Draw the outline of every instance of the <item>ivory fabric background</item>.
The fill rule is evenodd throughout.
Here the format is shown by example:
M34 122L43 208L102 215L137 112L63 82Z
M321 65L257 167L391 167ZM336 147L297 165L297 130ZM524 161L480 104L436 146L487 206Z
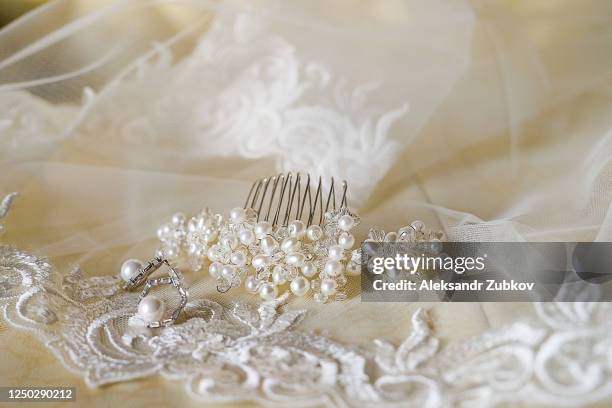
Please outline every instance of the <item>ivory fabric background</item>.
M452 240L610 240L611 120L612 6L606 1L515 2L443 1L421 2L387 0L370 2L241 2L53 1L0 32L0 193L21 193L6 223L5 241L50 258L62 270L78 262L88 275L114 274L128 257L146 258L155 250L154 229L176 210L194 214L203 205L224 213L242 202L253 178L282 170L301 170L348 179L351 204L363 215L358 238L364 238L369 226L396 229L417 218L445 229ZM33 336L1 326L1 385L77 385L78 406L136 406L203 405L186 397L180 385L155 378L88 390L80 377L69 374ZM415 304L360 304L355 284L352 298L343 304L319 306L312 301L290 303L290 307L306 306L311 310L301 329L326 330L333 339L354 344L366 344L378 337L400 342L407 334ZM533 313L530 304L426 304L435 332L446 343L453 343ZM229 299L216 293L207 274L188 275L193 285L191 293L227 303ZM249 299L243 292L229 295Z

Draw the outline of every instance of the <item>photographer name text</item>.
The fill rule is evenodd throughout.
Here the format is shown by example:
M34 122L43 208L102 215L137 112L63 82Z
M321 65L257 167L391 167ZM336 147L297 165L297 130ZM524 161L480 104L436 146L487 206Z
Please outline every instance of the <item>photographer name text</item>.
M407 280L401 280L394 282L385 282L382 280L373 280L373 289L377 291L471 291L532 291L535 285L535 282L519 282L512 280L492 280L464 282L451 282L443 280L436 280L426 279L418 282Z

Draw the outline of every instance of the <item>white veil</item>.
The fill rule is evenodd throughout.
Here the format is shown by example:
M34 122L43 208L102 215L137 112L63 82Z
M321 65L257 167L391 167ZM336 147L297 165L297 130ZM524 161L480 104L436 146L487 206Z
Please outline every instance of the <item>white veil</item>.
M305 3L302 8L274 3L250 7L194 1L52 2L4 29L1 36L0 95L3 108L3 185L31 196L22 205L23 215L44 203L45 212L15 220L14 231L37 229L40 242L29 241L38 248L42 244L50 256L75 254L134 242L150 237L160 219L175 210L192 211L203 205L222 211L242 203L250 182L257 176L289 170L348 180L353 206L364 203L376 185L439 106L468 65L473 21L472 11L460 2L432 2L428 5L397 4L391 10L381 5L346 16L347 5ZM54 229L58 234L46 240L41 237Z

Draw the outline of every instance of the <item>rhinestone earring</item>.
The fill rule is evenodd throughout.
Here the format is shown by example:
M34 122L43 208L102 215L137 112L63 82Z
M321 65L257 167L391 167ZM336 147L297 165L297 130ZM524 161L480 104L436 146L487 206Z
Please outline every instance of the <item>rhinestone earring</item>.
M187 303L188 297L188 292L184 287L182 281L182 277L179 271L172 266L167 260L161 257L156 257L144 265L139 261L135 259L131 259L124 262L121 268L121 277L127 283L123 286L125 290L132 290L145 284L139 298L138 311L137 317L139 317L148 328L155 328L172 325L176 320ZM180 296L180 300L178 305L167 317L166 308L164 301L149 293L152 288L161 285L169 285L175 288ZM147 278L156 271L163 266L169 271L167 276L149 279Z

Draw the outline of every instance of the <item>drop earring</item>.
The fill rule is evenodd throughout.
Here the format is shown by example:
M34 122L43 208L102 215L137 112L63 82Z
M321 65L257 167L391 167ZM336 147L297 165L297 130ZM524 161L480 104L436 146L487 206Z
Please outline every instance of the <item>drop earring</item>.
M157 328L172 325L176 321L188 300L188 293L183 284L183 280L180 272L176 269L165 259L159 256L149 261L146 265L135 259L131 259L124 262L121 268L121 278L126 282L124 286L124 290L132 290L144 284L139 300L137 317L149 328ZM152 288L161 285L169 285L175 288L180 298L178 306L168 315L166 312L166 306L163 300L149 293ZM148 279L150 275L162 267L165 267L168 272L166 276Z

